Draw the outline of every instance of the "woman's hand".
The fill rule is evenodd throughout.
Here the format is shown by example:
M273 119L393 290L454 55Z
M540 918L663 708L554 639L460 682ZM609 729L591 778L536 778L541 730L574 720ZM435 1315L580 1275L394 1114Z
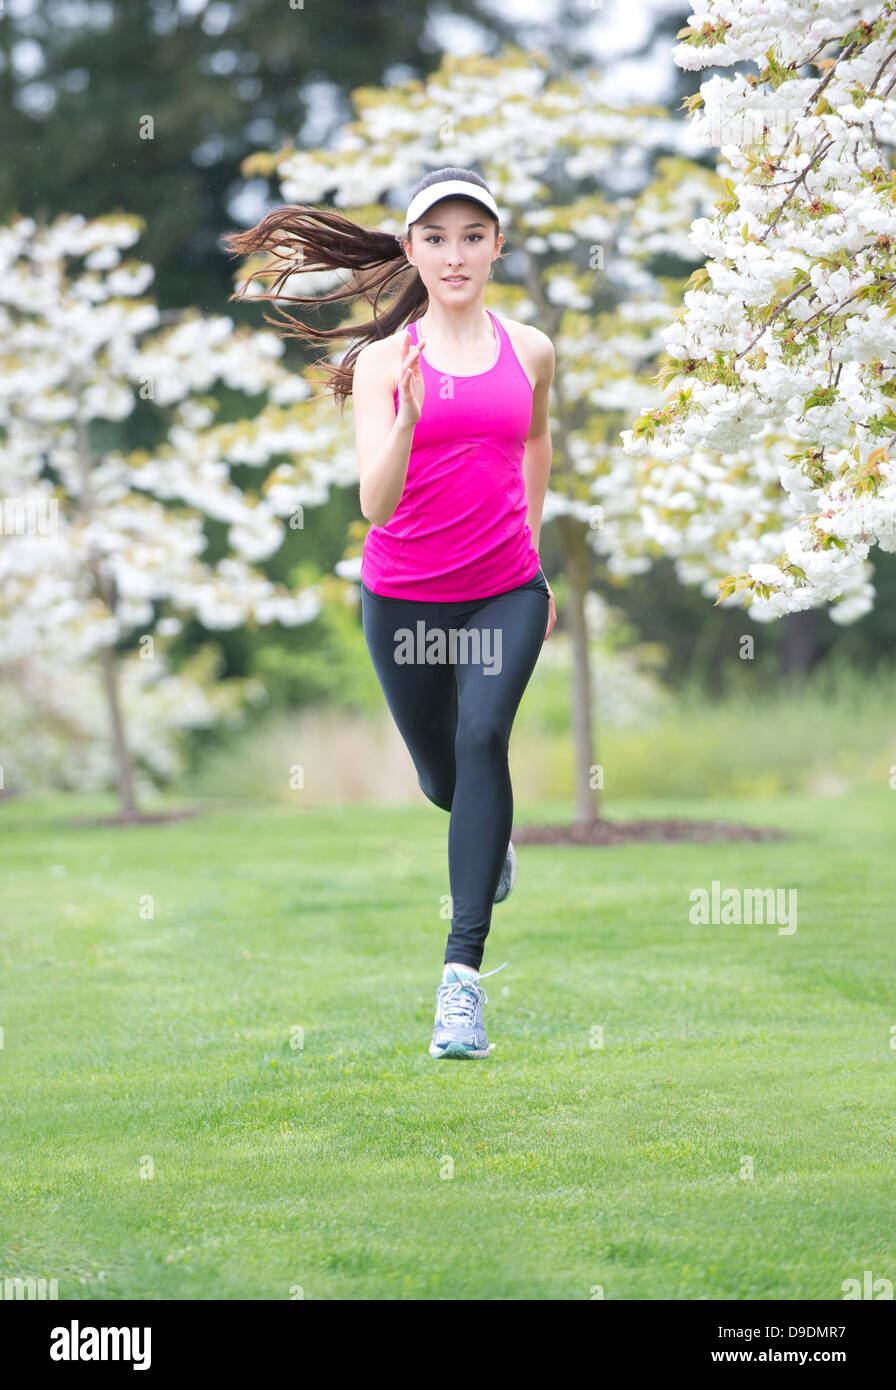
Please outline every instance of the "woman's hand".
M421 340L415 345L411 344L410 333L406 328L401 345L401 360L397 387L399 400L396 418L400 424L416 425L420 417L424 400L424 383L419 361L422 348L425 344L425 340Z
M543 640L547 640L557 620L557 616L553 593L550 586L545 579L548 588L549 596L549 617L545 635Z

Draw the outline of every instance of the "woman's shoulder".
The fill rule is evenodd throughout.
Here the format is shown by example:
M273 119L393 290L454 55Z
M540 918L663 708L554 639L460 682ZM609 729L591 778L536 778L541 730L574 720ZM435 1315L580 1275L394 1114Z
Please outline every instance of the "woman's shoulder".
M549 336L533 325L516 320L505 315L492 311L508 333L516 351L518 341L524 348L528 347L530 351L540 355L553 354L553 345Z
M495 316L507 333L513 350L524 367L536 382L545 376L549 379L553 376L554 358L554 349L552 341L548 335L533 325L529 324L495 313Z
M403 326L391 334L367 343L359 352L356 359L356 365L363 358L391 387L393 391L397 388L403 335L408 331Z
M400 347L401 337L405 330L401 329L388 336L370 341L363 346L357 354L356 361L360 361L363 357L366 361L379 362L387 361Z

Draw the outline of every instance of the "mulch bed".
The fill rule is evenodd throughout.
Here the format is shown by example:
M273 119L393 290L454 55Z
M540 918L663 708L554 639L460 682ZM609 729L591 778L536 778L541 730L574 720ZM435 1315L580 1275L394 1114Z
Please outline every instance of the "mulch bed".
M126 817L120 814L115 816L98 818L90 818L82 817L71 820L69 824L80 827L121 826L164 823L171 821L175 821L200 814L206 809L202 806L153 814L149 813L140 813L135 817Z
M703 822L683 819L620 821L599 820L589 823L527 825L512 829L512 838L515 845L527 844L613 846L632 842L695 843L746 840L777 840L790 838L788 832L775 828L750 826L722 821Z
M699 843L753 840L780 840L790 838L789 833L777 828L751 826L717 820L705 822L686 819L645 820L622 822L599 819L591 823L526 825L512 828L512 837L515 844L614 846L629 843ZM88 827L158 824L176 821L202 814L206 807L195 806L158 813L141 813L134 819L120 815L97 818L79 817L68 822L73 826ZM17 793L0 791L0 799L10 798Z

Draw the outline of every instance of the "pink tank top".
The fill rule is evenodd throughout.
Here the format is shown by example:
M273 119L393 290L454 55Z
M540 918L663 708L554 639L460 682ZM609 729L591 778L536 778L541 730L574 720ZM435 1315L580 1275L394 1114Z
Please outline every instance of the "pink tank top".
M522 464L533 404L533 389L502 324L489 310L498 341L498 357L489 370L469 376L454 376L436 370L420 357L425 402L414 429L405 486L394 514L382 528L372 524L363 549L361 579L371 592L385 596L433 601L449 601L490 597L528 582L539 569L539 559L526 518L528 506ZM418 342L416 322L409 325L412 343ZM398 414L398 390L393 397Z

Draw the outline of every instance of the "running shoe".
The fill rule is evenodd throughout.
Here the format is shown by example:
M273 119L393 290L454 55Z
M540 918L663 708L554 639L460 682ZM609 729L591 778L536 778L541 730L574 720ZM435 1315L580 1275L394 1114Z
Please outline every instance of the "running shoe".
M449 969L438 989L433 1035L429 1050L433 1058L449 1057L456 1058L488 1058L490 1049L482 1019L482 1004L488 1001L487 993L478 981L485 976L474 977ZM487 975L495 974L508 963L505 962Z
M507 854L493 901L498 904L507 898L514 884L516 875L516 856L511 840L508 845Z

